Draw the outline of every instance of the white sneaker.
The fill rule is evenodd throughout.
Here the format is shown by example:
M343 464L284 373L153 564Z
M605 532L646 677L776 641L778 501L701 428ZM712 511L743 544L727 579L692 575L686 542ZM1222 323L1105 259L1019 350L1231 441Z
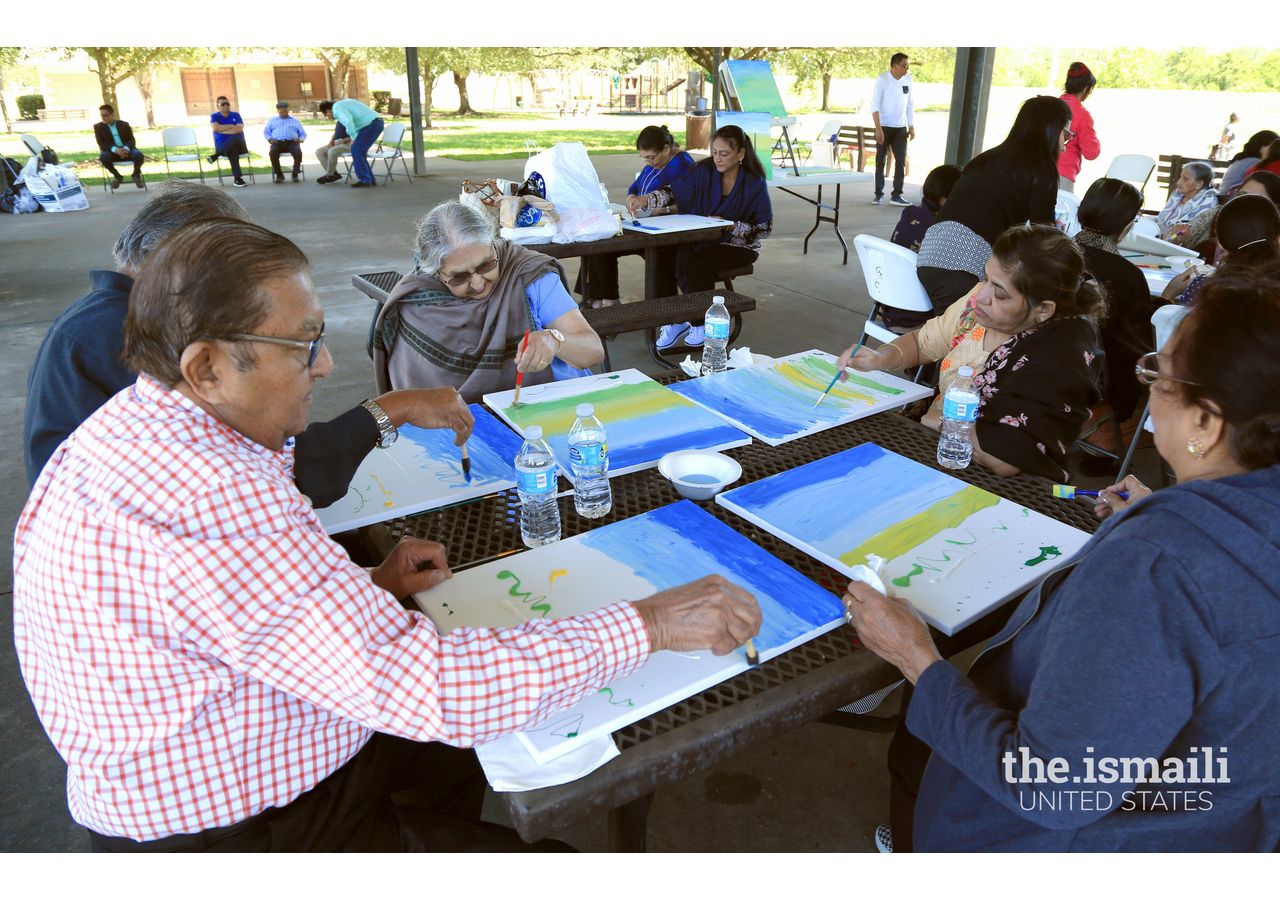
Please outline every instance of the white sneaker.
M705 338L704 333L704 326L692 326L689 330L684 339L684 345L692 347L701 347L704 343Z
M876 826L874 834L874 840L877 850L881 853L893 853L893 842L891 828L889 824L880 824Z
M688 322L683 323L663 325L656 340L656 347L660 350L666 349L674 345L678 339L691 328Z

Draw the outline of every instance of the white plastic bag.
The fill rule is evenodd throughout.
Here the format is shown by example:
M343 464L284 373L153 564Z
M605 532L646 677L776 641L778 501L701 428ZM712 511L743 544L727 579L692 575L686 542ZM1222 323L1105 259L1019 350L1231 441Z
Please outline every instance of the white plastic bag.
M81 210L90 208L88 198L73 169L67 166L53 165L40 165L34 156L23 169L21 179L28 188L42 209L48 212L61 212ZM33 168L31 162L36 162L37 166Z
M555 206L560 218L554 241L560 243L596 240L617 234L621 227L621 219L610 208L599 187L600 181L582 143L558 143L526 160L524 172L526 178L536 170L545 180L547 197Z

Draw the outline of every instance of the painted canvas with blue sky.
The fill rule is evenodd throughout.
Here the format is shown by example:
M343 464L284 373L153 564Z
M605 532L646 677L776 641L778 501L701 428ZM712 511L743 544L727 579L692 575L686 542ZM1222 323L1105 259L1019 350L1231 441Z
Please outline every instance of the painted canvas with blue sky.
M888 373L847 371L848 381L834 385L819 405L814 405L837 373L837 357L816 349L785 356L771 363L736 369L675 384L670 388L765 443L774 446L931 396L932 390Z
M687 500L459 573L438 587L414 597L443 633L461 627L517 627L537 618L558 618L591 611L621 600L636 600L711 574L721 574L753 594L762 608L763 622L754 644L763 662L844 622L839 599ZM701 691L748 668L742 650L720 657L705 650L696 652L659 651L637 672L597 691L519 735L536 761L550 760Z
M358 468L346 495L330 506L316 511L326 531L331 534L476 498L515 487L514 460L522 441L478 403L469 405L476 423L467 447L471 458L471 478L469 483L462 470L460 448L454 445L455 432L447 429L426 430L407 424L400 427L398 440L387 449L373 449Z
M1020 593L1050 571L1067 562L1087 541L1090 535L939 471L868 443L718 495L715 501L815 558L846 574L873 554L888 560L882 576L890 592L911 602L928 622L949 636Z
M513 405L514 391L483 395L484 403L516 430L539 424L566 477L572 481L566 437L576 417L577 404L591 403L607 434L610 476L652 468L668 452L689 449L722 450L751 443L748 435L635 369L613 372L522 388L519 407Z

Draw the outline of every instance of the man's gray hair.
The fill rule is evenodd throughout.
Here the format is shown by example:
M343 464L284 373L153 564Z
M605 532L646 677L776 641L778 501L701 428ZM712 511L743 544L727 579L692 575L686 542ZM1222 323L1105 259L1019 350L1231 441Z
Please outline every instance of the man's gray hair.
M140 270L145 259L170 233L183 226L204 220L221 218L249 221L249 216L239 203L222 190L184 181L172 180L163 183L156 191L156 195L142 207L117 239L113 251L116 270L133 275Z
M495 225L491 218L472 207L457 201L449 201L437 205L420 220L417 226L414 255L420 272L430 275L435 275L445 257L458 248L480 244L492 244L497 237Z
M1212 166L1209 162L1203 161L1193 161L1184 163L1183 168L1189 171L1196 180L1201 183L1202 188L1212 186L1214 175L1214 171Z

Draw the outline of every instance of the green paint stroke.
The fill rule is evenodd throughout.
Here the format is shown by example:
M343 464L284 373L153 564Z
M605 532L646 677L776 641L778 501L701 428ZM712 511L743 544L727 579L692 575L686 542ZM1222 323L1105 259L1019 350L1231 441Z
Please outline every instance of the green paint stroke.
M654 382L643 382L632 384L610 384L591 391L561 398L541 401L525 397L518 408L509 406L503 412L521 429L531 425L541 425L546 435L567 433L576 418L576 408L581 403L592 403L598 411L607 406L610 420L637 419L658 414L670 409L681 407L694 408L692 402Z
M516 583L508 589L509 596L516 598L529 605L529 610L549 618L552 607L545 602L545 597L541 596L534 599L531 591L521 591L521 580L515 573L508 570L500 570L496 577L500 580L512 580Z
M1060 549L1055 546L1045 546L1040 548L1041 553L1037 556L1024 562L1024 566L1030 567L1037 565L1050 559L1062 556Z
M634 707L634 702L630 699L616 699L614 694L611 688L606 687L599 690L599 693L607 695L608 701L611 705L617 706Z
M913 562L911 570L905 575L891 580L893 584L900 587L906 587L910 585L911 579L927 571L942 572L941 568L933 563L943 563L952 561L948 552L943 552L941 560L924 557L917 557L917 561Z
M981 510L999 504L999 496L967 484L962 490L939 501L922 511L872 536L858 546L839 556L840 561L850 566L865 563L868 554L875 554L887 559L895 559L949 528L954 528Z

